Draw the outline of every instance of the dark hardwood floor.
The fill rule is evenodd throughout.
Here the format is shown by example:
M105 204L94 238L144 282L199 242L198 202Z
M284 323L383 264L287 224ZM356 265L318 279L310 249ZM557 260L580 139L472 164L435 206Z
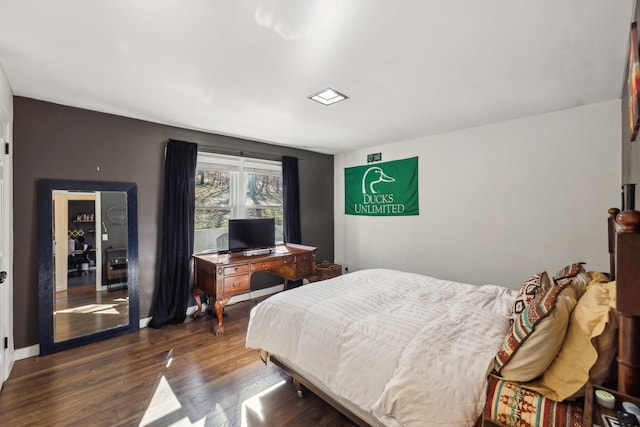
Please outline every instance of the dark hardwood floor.
M226 307L225 336L214 336L210 331L211 315L157 330L146 328L134 333L50 355L17 361L10 376L0 392L0 426L136 426L141 425L164 426L179 425L224 426L354 426L352 422L310 392L303 399L298 398L290 378L274 365L265 366L260 360L258 351L246 349L244 345L249 311L256 303L249 301Z

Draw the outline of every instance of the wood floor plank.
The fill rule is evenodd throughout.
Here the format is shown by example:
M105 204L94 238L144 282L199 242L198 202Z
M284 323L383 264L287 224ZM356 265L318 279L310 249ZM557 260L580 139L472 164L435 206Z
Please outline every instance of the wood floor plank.
M169 392L180 407L145 425L168 426L188 420L189 424L201 421L207 426L225 427L292 426L355 426L345 417L310 392L304 399L298 398L290 378L274 365L266 366L260 359L258 351L244 348L249 311L256 304L250 301L226 307L225 334L217 337L210 332L212 316L206 316L177 325L169 325L158 330L146 328L134 333L46 356L30 358L16 362L10 376L0 392L0 425L20 426L28 425L77 426L139 426L149 408L153 407L154 394L161 384L169 384ZM169 400L159 407L165 409L171 406Z

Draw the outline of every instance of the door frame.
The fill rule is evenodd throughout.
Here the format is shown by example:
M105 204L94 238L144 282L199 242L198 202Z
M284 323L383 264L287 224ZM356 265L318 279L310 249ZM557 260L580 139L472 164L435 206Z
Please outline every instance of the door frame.
M68 257L69 253L68 246L68 225L69 221L68 208L70 201L92 201L94 204L94 229L96 230L95 241L95 245L96 267L95 271L96 285L96 292L109 290L107 286L103 285L102 274L103 270L102 259L101 221L100 208L101 208L100 191L85 192L61 190L53 190L52 193L54 200L55 211L53 216L55 225L54 247L55 259L55 281L54 292L67 290L68 284Z
M12 172L13 160L12 129L9 117L4 110L0 107L0 216L0 235L5 236L0 241L0 271L6 271L7 275L4 283L0 284L0 390L4 382L8 378L14 363L15 352L13 330L13 216L13 176Z

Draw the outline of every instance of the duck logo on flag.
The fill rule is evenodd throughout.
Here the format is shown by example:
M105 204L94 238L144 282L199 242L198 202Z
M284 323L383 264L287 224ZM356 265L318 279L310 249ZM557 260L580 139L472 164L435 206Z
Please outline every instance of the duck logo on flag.
M361 166L345 168L345 213L351 215L385 216L419 215L418 192L418 157L406 159L382 163L372 166Z

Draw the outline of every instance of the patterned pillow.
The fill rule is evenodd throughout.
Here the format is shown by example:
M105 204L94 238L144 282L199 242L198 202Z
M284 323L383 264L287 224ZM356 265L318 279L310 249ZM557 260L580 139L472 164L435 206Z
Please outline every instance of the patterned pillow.
M543 292L538 292L535 297L516 318L514 322L494 360L494 368L504 379L523 382L532 380L540 376L551 363L562 346L569 321L570 314L576 304L575 290L567 284L555 284Z
M515 319L534 298L538 292L545 291L550 287L550 283L548 275L546 272L539 272L530 277L522 286L514 302L509 318L513 322Z
M497 425L512 426L583 426L583 406L564 402L558 402L541 396L537 393L524 388L521 383L509 382L490 375L488 379L487 402L484 411L484 419L491 421Z
M586 263L581 262L568 265L559 270L554 276L554 280L556 283L565 285L570 284L576 291L576 296L578 300L584 293L591 279L587 272L585 270L583 266Z

